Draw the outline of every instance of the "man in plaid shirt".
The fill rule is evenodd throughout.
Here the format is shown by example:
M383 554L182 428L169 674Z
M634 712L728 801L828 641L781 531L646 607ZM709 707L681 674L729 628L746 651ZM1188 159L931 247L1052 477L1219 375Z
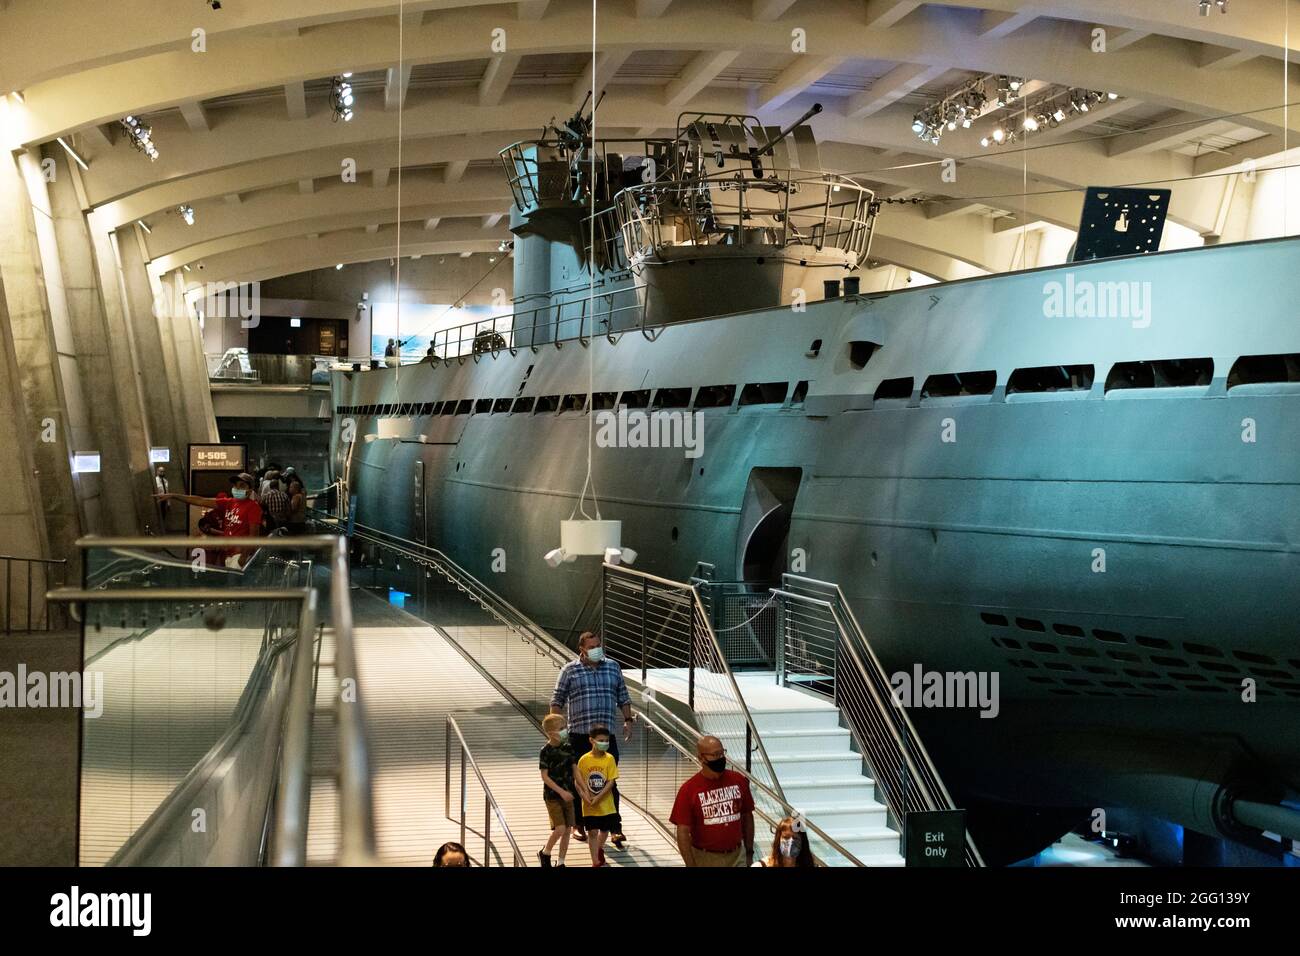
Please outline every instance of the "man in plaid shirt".
M561 669L551 700L550 713L566 715L575 759L579 759L593 748L588 733L595 727L617 727L617 711L622 710L624 739L630 740L635 719L629 694L618 663L605 656L601 636L589 631L581 635L578 642L579 657ZM610 733L609 752L617 762L619 756L617 734ZM611 844L622 850L627 839L621 832L610 836ZM575 835L578 840L586 840L582 819L579 815ZM614 796L617 813L620 797L615 783Z

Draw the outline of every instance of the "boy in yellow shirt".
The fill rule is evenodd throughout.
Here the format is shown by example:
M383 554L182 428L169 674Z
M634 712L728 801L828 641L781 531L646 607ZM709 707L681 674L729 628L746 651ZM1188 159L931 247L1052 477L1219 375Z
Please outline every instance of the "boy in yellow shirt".
M608 866L604 859L603 846L610 834L621 832L621 822L614 803L614 782L618 777L618 768L614 757L608 752L610 744L610 731L604 727L595 727L589 734L593 746L591 751L583 755L578 761L575 782L583 801L583 818L589 837L588 845L593 867Z

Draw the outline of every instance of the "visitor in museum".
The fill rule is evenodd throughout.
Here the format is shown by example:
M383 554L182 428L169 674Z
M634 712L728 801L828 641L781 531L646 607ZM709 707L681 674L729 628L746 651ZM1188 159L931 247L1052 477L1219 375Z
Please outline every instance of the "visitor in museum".
M630 740L635 718L620 664L605 655L602 636L588 630L580 635L578 643L579 658L565 665L559 674L551 700L550 713L567 715L571 746L578 760L593 748L589 735L594 727L618 727L618 711L622 711L624 739ZM620 829L610 835L610 843L619 850L624 849L626 838ZM573 838L586 841L585 829L580 810ZM617 734L610 734L610 753L617 764L619 757ZM620 796L616 785L614 791L615 811L620 811Z
M701 765L700 771L683 783L678 792L670 817L675 826L678 849L686 866L722 868L752 865L754 849L754 804L748 780L743 774L727 768L725 750L721 741L715 736L706 735L697 740L697 756Z

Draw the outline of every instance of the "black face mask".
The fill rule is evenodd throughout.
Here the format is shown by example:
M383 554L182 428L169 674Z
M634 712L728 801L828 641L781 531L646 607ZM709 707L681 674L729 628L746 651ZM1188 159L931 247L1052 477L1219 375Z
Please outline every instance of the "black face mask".
M725 756L712 760L705 761L705 765L713 772L720 773L724 771L726 767L726 759Z

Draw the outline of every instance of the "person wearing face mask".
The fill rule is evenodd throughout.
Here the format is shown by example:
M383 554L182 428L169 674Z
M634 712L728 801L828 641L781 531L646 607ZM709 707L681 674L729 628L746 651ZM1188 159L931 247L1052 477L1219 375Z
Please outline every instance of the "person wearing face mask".
M575 782L583 802L582 811L590 842L588 846L593 868L608 866L603 853L603 845L608 836L621 830L621 822L613 796L615 782L618 777L618 767L609 750L612 735L606 727L595 727L589 734L593 748L578 760Z
M622 711L622 725L625 740L630 740L635 721L630 698L619 663L606 656L601 635L588 631L581 635L578 642L579 658L562 667L551 700L550 713L566 715L575 757L579 759L593 748L589 735L594 727L617 727L618 712ZM610 844L620 851L626 846L626 839L620 829L610 834ZM586 841L584 822L580 810L573 838ZM609 752L616 764L619 758L618 737L611 733ZM613 792L616 813L620 808L620 796L616 786Z
M551 850L558 841L559 847L557 867L564 867L568 847L570 830L576 823L574 796L575 786L574 777L575 759L572 747L568 744L569 734L564 717L551 713L541 721L548 742L541 750L539 764L540 774L544 785L543 796L552 829L544 849L537 853L542 868L552 868Z
M815 868L817 863L807 838L806 830L801 820L791 817L787 817L780 821L777 826L770 855L754 863L753 867L786 868Z
M702 769L681 785L669 819L675 825L678 848L686 867L739 867L752 865L754 849L754 804L747 776L727 768L725 750L720 740L713 736L702 736L697 743L697 756Z
M220 518L221 534L226 537L260 536L262 523L262 509L251 493L255 479L249 473L241 473L232 480L230 497L211 498L171 493L156 496L160 501L178 500L197 507L214 510ZM239 569L252 553L246 549L228 549L223 556L227 567Z

